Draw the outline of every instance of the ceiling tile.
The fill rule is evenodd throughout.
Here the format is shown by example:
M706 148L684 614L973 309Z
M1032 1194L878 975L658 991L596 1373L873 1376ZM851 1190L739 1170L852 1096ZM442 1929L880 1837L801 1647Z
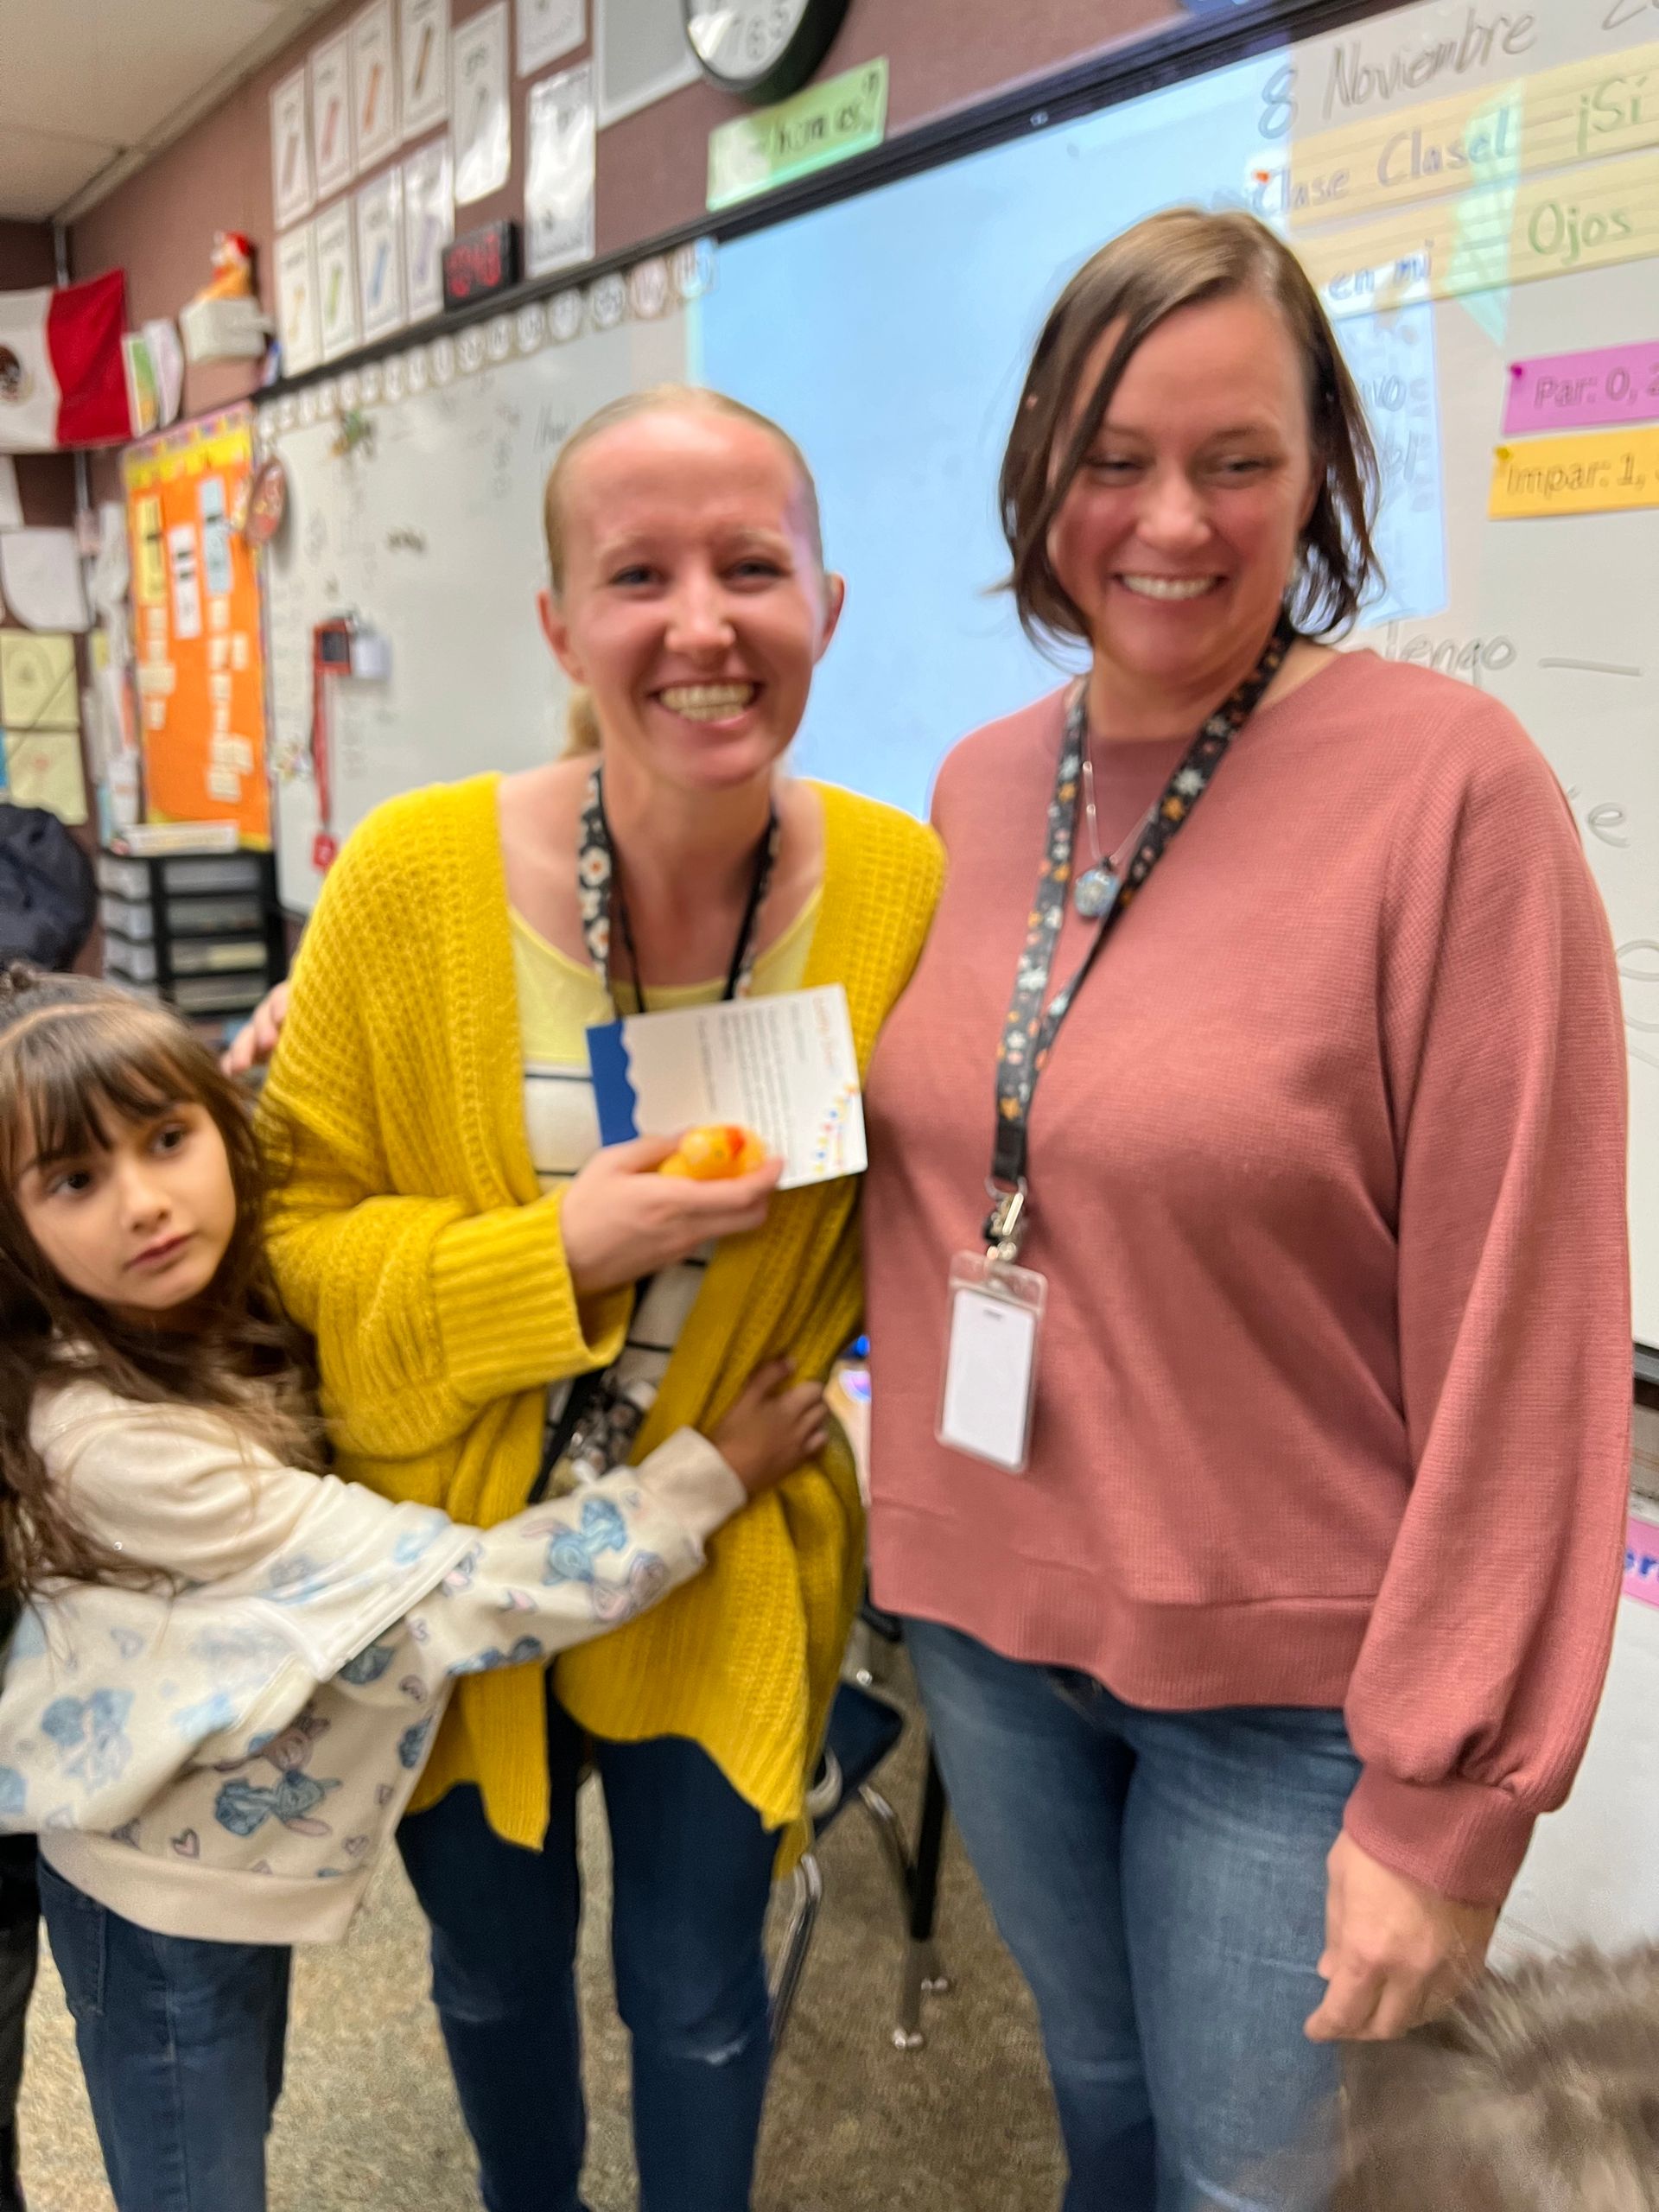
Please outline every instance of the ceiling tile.
M298 37L335 0L0 0L0 214L37 219L55 213L118 154L131 149L127 163L110 168L111 181L169 142L207 105L213 105L273 54ZM97 154L78 163L67 149L76 142Z
M68 132L87 129L118 145L141 141L199 87L232 65L238 54L270 29L273 10L251 0L53 0L48 9L32 0L0 0L0 49L8 58L0 79L0 124L26 121L39 130Z
M112 159L116 148L86 139L30 131L9 122L0 128L0 218L45 221Z

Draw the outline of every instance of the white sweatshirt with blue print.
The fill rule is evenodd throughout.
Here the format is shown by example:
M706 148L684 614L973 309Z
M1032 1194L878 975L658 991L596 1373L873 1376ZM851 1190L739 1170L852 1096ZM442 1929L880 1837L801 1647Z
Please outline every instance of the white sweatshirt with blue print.
M13 1632L0 1692L0 1830L39 1832L42 1853L62 1877L124 1917L166 1935L277 1944L342 1936L360 1901L372 1863L408 1802L455 1677L496 1666L532 1664L628 1619L699 1569L707 1537L745 1501L742 1485L710 1443L683 1430L642 1462L484 1531L455 1524L441 1513L280 1464L213 1414L134 1402L80 1379L40 1395L31 1429L36 1447L83 1529L172 1580L154 1589L62 1583L35 1598Z

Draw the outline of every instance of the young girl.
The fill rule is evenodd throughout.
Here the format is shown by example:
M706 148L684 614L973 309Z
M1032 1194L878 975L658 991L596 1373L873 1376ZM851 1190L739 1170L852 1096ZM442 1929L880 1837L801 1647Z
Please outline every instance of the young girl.
M632 1618L701 1567L703 1541L736 1510L822 1446L827 1418L816 1385L791 1386L781 1362L763 1367L711 1440L683 1428L645 1460L483 1532L323 1474L300 1344L269 1288L260 1241L260 1165L239 1097L204 1048L169 1012L102 984L13 969L0 977L0 1536L6 1580L29 1600L8 1649L0 1708L0 1828L40 1831L41 1893L118 2212L261 2212L264 2134L280 2085L290 1943L342 1935L414 1785L456 1676L537 1662Z

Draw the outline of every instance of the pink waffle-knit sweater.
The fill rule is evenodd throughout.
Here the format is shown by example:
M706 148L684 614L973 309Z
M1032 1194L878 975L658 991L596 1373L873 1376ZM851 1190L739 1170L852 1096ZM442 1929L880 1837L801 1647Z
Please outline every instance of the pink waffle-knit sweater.
M1166 1711L1239 1705L1343 1706L1363 1770L1346 1820L1362 1849L1437 1891L1478 1902L1503 1895L1539 1815L1563 1800L1582 1751L1604 1677L1618 1586L1630 1406L1623 1032L1610 936L1561 791L1504 708L1452 679L1359 652L1342 655L1250 722L1082 988L1041 1082L1031 1122L1032 1224L1022 1257L1049 1281L1030 1471L1017 1479L936 1442L950 1256L982 1244L996 1049L1043 849L1064 706L1058 693L965 740L942 769L933 810L949 852L949 882L922 964L880 1043L868 1100L872 1160L865 1218L874 1362L874 1595L883 1607L957 1625L1010 1657L1084 1669L1126 1701ZM1163 783L1179 746L1096 744L1098 826L1116 844ZM1069 917L1054 980L1071 974L1088 932Z

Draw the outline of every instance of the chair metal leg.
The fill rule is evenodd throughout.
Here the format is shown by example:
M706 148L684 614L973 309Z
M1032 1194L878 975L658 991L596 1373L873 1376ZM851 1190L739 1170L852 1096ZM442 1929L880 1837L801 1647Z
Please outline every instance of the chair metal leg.
M907 1936L896 2024L891 2032L894 2047L906 2051L924 2048L926 2037L920 2022L923 1995L947 1993L951 1986L933 1936L947 1802L937 1765L930 1752L917 1853L912 1859L905 1839L902 1826L889 1802L870 1784L860 1789L860 1799L876 1829L899 1897Z
M872 1785L867 1783L858 1792L860 1802L872 1821L883 1847L883 1854L897 1890L899 1908L908 1929L912 1910L912 1866L901 1824L889 1801Z
M867 1690L883 1690L890 1682L894 1670L893 1646L862 1618L855 1620L849 1640L848 1670L855 1684Z
M798 1862L794 1873L794 1895L790 1916L772 1974L768 2017L770 2049L775 2056L787 2026L810 1949L823 1895L822 1872L816 1856L809 1851Z

